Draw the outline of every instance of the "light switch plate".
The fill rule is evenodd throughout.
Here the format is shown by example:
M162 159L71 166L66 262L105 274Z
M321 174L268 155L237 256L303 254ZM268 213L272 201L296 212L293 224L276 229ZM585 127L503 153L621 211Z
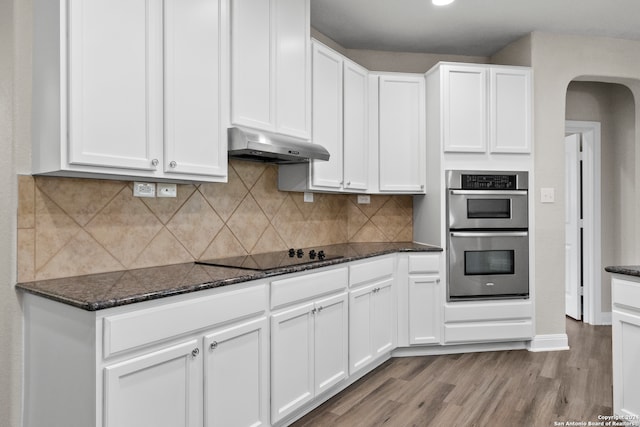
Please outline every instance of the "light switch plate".
M156 197L156 183L134 182L133 187L133 193L134 197L143 197L152 198Z
M540 193L541 199L541 203L554 203L555 201L555 189L553 188L541 188Z

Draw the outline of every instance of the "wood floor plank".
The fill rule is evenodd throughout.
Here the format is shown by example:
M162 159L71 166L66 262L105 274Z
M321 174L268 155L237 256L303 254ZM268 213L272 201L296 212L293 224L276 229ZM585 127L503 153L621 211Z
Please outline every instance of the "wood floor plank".
M292 425L296 427L329 426L343 427L364 426L420 427L431 426L497 427L508 426L551 426L560 421L597 421L597 415L612 415L611 327L587 325L567 318L567 330L571 351L534 353L523 350L417 357L395 358L387 362Z

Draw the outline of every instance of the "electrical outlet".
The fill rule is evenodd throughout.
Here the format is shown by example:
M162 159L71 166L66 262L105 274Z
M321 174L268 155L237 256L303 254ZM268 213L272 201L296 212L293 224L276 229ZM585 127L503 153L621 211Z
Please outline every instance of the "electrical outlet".
M173 198L177 197L177 185L175 184L159 183L157 185L157 197L162 198L166 197L169 198Z
M370 195L357 195L357 203L360 204L370 204Z
M133 193L134 197L143 197L152 198L156 197L156 183L134 182L133 187Z
M308 192L304 192L303 199L304 202L309 203L313 203L314 199L314 197L313 193Z

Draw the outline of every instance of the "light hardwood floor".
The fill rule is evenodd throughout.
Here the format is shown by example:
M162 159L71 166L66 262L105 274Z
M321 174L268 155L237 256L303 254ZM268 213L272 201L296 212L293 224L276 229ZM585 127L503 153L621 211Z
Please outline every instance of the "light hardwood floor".
M454 426L492 426L545 427L571 421L598 422L598 415L612 415L612 381L611 326L592 326L567 318L567 330L571 351L534 353L524 350L421 357L393 358L306 416L294 423L294 427L313 426L391 426L395 427Z

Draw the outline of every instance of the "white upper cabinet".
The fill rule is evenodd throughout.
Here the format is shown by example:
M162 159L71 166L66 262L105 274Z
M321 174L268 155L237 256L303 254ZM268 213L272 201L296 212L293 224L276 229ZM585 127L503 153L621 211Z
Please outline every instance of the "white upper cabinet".
M379 78L378 125L379 133L378 137L379 157L379 188L380 192L401 193L423 193L426 178L425 165L426 161L425 96L425 87L424 76L420 75L400 74L381 74Z
M313 134L312 143L321 145L329 151L331 158L327 161L313 161L311 168L311 182L313 187L335 190L341 190L343 181L343 57L334 51L314 41L312 59L312 74L313 102L312 106Z
M464 67L448 66L443 69L443 96L442 100L444 151L483 152L487 150L487 69L482 67Z
M197 0L154 2L143 0L72 0L66 1L34 0L33 173L78 176L167 178L181 180L224 181L227 173L226 136L221 125L220 92L221 39L223 22L221 3L215 0Z
M344 186L345 190L366 191L369 186L368 180L369 174L369 146L368 123L368 70L349 60L345 60L343 66L343 150L343 170Z
M439 109L443 152L486 153L531 153L532 117L532 93L531 70L525 67L493 66L470 64L443 63L438 65L427 74L427 79L438 78L440 87L436 91L429 90L429 97L440 96L436 103Z
M310 68L310 0L229 0L230 15L231 51L231 124L274 132L306 140L310 139L311 107Z
M531 152L532 127L532 94L531 71L527 69L503 67L505 68L493 67L490 70L490 151L494 153L527 153Z

